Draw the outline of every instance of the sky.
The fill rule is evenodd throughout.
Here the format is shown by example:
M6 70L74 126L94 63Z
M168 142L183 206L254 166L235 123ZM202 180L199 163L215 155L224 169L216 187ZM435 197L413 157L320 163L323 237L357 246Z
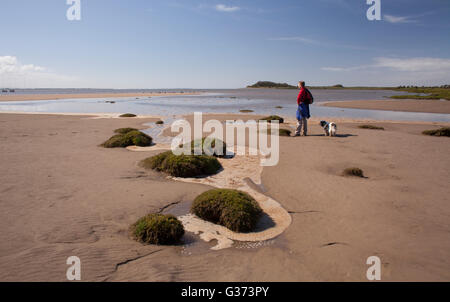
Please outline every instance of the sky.
M217 0L80 0L81 20L70 21L67 17L69 6L66 0L0 0L0 87L31 88L154 88L241 88L260 80L266 80L295 84L300 80L306 81L307 85L384 86L413 85L437 85L450 84L450 0L381 0L381 20L368 21L367 11L371 6L364 0Z

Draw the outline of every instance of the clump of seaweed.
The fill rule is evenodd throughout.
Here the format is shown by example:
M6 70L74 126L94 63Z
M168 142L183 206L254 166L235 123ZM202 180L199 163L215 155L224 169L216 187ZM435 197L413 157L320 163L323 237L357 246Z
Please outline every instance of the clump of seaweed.
M137 146L144 147L152 145L152 138L146 134L140 131L136 130L132 128L121 128L116 130L116 134L106 141L100 146L107 148L124 148L130 146Z
M204 137L204 138L192 141L186 145L190 146L190 154L194 155L195 149L201 149L201 154L198 155L210 155L218 157L225 157L227 151L226 147L226 143L219 139L208 137ZM184 149L185 145L181 145L179 147Z
M145 168L167 173L172 176L177 177L195 177L212 175L217 173L222 167L216 157L204 155L175 155L171 150L163 153L150 157L141 161L141 166Z
M121 128L114 130L114 133L121 134L125 134L132 131L139 131L138 129L132 128L126 127L128 128Z
M289 136L287 137L291 136L291 130L280 128L278 132L278 135L281 136ZM267 134L270 134L271 133L271 129L267 129Z
M119 116L120 117L124 118L127 117L136 117L136 115L131 113L126 113Z
M279 121L280 125L282 123L284 123L284 119L281 117L277 115L270 115L272 116L265 117L259 120L264 121L268 121L270 123L273 121Z
M291 136L291 131L287 129L279 129L279 136Z
M367 124L363 124L365 125L359 125L358 127L362 129L366 129L379 130L384 130L384 127L381 127L373 125Z
M262 212L262 210L256 201L251 196L244 192L230 189L212 189L201 194L195 199L191 208L191 212L203 219L224 226L233 231L238 232L249 232L254 229Z
M432 136L443 136L450 137L450 127L443 127L439 129L430 130L426 130L422 132L422 134Z
M139 219L131 228L135 239L143 243L161 245L170 245L178 243L184 234L185 232L182 224L174 215L155 214L157 213L147 215Z
M344 169L343 174L345 176L352 176L364 178L365 177L362 169L355 167L350 167L352 168L348 168Z

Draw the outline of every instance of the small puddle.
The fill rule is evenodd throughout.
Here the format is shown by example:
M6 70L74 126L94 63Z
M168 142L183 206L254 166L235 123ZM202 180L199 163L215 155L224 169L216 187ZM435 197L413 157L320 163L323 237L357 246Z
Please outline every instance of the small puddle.
M193 233L189 232L185 232L185 234L182 238L181 240L183 244L182 243L181 251L180 253L185 256L197 255L202 254L209 253L210 249L214 247L217 243L218 242L214 240L209 242L206 242L199 238L199 236L198 236Z
M191 206L192 202L181 202L177 204L174 204L166 208L161 212L164 214L170 214L178 217L179 216L185 215L189 213L190 211Z
M254 242L235 242L234 247L234 248L239 249L255 249L273 245L276 243L276 239L272 239L270 240Z
M144 126L148 126L149 128L142 130L141 131L150 136L153 138L153 142L158 144L170 144L173 138L171 137L165 136L163 135L163 131L171 125L176 119L175 117L167 117L160 119L165 123L160 125L155 123L156 122L149 123L145 123Z

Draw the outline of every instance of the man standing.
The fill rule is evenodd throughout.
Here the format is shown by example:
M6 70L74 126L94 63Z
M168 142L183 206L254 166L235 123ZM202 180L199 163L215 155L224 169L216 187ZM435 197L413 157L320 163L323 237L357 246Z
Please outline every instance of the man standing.
M312 103L313 99L312 95L309 90L305 88L305 81L299 81L298 86L300 90L297 100L298 107L296 116L297 118L297 128L294 136L300 136L303 131L303 136L307 136L307 121L310 117L310 113L309 106Z

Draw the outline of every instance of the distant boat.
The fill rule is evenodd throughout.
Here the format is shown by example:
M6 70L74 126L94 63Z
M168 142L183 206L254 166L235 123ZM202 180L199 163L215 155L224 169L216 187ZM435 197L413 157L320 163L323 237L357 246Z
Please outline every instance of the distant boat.
M2 93L7 93L8 91L8 89L2 89Z
M9 89L10 94L11 93L15 93L15 89Z

